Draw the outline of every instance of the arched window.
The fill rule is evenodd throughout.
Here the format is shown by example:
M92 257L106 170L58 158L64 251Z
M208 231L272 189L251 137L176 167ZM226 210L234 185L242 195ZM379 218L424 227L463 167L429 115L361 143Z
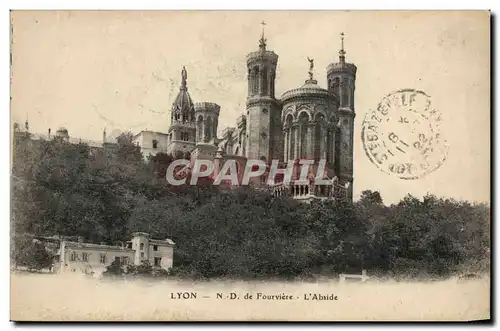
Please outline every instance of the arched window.
M273 98L275 93L274 89L276 87L274 86L275 76L275 72L273 71L271 71L270 76L270 94Z
M332 133L332 129L328 129L327 132L327 147L326 145L327 153L327 161L330 163L334 162L333 161L332 154L333 156L333 146Z
M262 82L261 91L263 95L267 95L268 91L268 79L267 68L265 67L263 67L262 78Z
M316 122L313 133L314 140L313 151L314 159L317 160L321 159L323 156L321 152L327 147L322 145L326 144L324 138L327 133L325 129L326 122L325 118L322 113L318 113L315 117Z
M212 126L212 137L215 138L217 137L217 127L218 123L217 119L214 119Z
M316 122L314 129L314 158L315 160L319 160L321 157L321 148L320 146L322 137L321 132L321 123Z
M342 89L342 98L341 96L342 106L348 107L349 105L350 107L350 89L348 85L347 87L347 81L346 84Z
M259 67L257 66L256 65L253 69L252 86L252 95L254 95L258 93L258 85Z
M296 143L300 144L299 145L299 153L298 158L306 158L307 156L307 147L308 149L307 142L307 136L309 121L309 116L306 112L302 112L299 116L299 135L296 140Z
M196 137L197 142L201 141L203 136L203 117L200 115L199 115L197 120L197 124L196 129L197 139Z
M341 149L340 141L341 137L341 129L338 127L336 127L335 132L335 141L334 145L335 151L334 162L334 166L335 174L338 176L340 173L340 169Z
M204 138L205 142L209 142L212 138L212 120L209 116L206 120L205 133Z

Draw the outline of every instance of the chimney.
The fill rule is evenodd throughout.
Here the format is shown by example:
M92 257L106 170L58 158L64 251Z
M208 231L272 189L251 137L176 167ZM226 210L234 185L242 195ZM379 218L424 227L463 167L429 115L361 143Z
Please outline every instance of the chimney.
M51 130L49 127L48 132L48 138L50 139L51 134Z

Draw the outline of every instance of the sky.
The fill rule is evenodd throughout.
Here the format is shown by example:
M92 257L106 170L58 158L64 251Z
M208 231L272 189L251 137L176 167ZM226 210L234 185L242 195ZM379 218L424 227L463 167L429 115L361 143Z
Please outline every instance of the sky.
M303 84L308 77L309 64L307 57L314 58L314 75L320 85L326 88L326 66L338 60L341 32L345 33L346 59L358 67L355 96L356 110L354 141L354 196L367 189L378 190L386 203L396 202L409 193L417 197L430 193L438 196L482 202L490 202L490 20L487 12L409 12L249 11L245 12L131 11L14 11L11 16L13 30L11 80L11 124L29 119L30 132L44 133L64 125L71 136L101 141L104 127L108 132L150 130L166 132L170 123L170 108L179 89L182 66L186 67L188 75L188 90L194 102L208 101L220 104L219 133L227 126L235 126L236 118L244 113L247 93L246 54L258 49L262 20L267 23L265 30L268 47L279 55L276 82L276 96ZM380 171L366 156L361 139L361 128L364 116L374 110L385 95L405 87L423 91L430 96L434 107L442 113L442 134L448 145L447 157L442 166L425 177L413 180L403 180Z

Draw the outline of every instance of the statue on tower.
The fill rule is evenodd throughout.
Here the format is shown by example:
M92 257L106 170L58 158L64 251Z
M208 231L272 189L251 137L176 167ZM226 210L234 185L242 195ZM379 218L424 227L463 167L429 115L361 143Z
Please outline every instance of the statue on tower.
M309 73L310 80L313 80L313 73L314 63L314 59L312 59L308 57L307 58L310 64Z
M186 86L187 74L187 72L184 65L183 68L181 72L182 84L182 86Z

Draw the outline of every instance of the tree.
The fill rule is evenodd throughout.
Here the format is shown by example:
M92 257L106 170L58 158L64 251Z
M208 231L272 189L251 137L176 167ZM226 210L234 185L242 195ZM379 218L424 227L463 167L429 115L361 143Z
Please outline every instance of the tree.
M117 157L119 162L123 165L124 164L129 164L137 166L143 159L140 147L134 143L134 135L130 132L124 132L119 135L116 139L118 146L116 152Z
M123 276L125 272L119 260L114 260L111 264L107 266L105 271L102 273L103 277L108 277L112 278L119 277Z
M52 266L53 260L52 255L48 253L44 244L36 240L24 237L19 238L14 238L16 245L14 246L13 257L13 261L15 266L24 266L28 268L29 271L34 270L38 271Z
M381 196L379 192L377 191L365 190L363 191L362 191L359 203L364 204L375 204L379 205L383 204L383 201Z
M153 268L150 264L148 260L144 260L141 264L137 266L134 265L130 265L127 267L126 274L135 277L144 277L153 276Z
M134 231L145 231L158 238L172 238L177 244L174 251L175 274L187 277L211 278L216 277L242 278L271 277L285 278L324 273L329 274L364 268L376 272L418 276L427 275L445 276L465 270L487 270L490 252L490 206L428 196L420 199L410 196L391 206L385 206L379 192L368 190L362 192L361 199L355 203L328 201L314 201L310 204L303 204L286 197L275 198L268 192L245 187L227 189L215 187L209 178L197 185L172 186L154 177L155 173L162 176L175 157L160 153L145 163L133 142L133 134L127 133L119 137L112 158L89 157L93 150L85 144L72 144L62 141L34 141L24 136L16 138L14 147L12 199L13 261L29 265L32 257L42 262L47 259L41 247L31 248L29 240L18 240L20 232L41 235L80 235L89 241L114 243L122 241ZM151 266L127 266L127 273L151 274ZM116 261L106 269L106 275L123 275L124 270Z
M51 267L53 262L53 258L47 251L44 244L42 243L35 242L32 249L30 261L28 265L29 268L35 270L40 270Z

